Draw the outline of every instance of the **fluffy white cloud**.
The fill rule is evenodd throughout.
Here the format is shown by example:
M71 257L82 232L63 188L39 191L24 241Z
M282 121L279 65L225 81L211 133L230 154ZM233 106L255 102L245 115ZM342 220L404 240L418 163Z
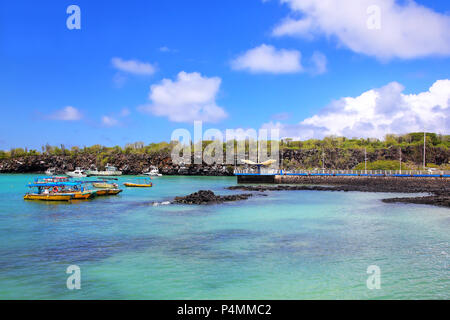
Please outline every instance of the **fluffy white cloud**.
M82 116L81 112L77 109L71 106L67 106L57 111L49 117L52 120L71 121L75 121L79 120L83 117Z
M236 70L245 70L254 73L274 73L276 74L301 72L303 69L301 63L301 53L296 50L287 50L283 49L277 50L274 46L263 44L260 46L249 50L231 62L232 68Z
M183 71L178 74L176 80L164 79L159 84L151 85L149 97L151 101L150 105L141 106L137 109L144 112L148 112L158 116L167 116L171 121L178 122L191 122L197 120L207 122L217 122L227 117L225 110L217 105L215 100L221 84L221 79L217 77L204 77L199 73L195 72L191 73L187 73Z
M145 62L141 62L137 60L125 60L116 57L111 60L113 66L117 69L124 72L141 75L151 75L155 73L157 68L153 65L149 63Z
M428 91L415 94L403 94L404 87L395 81L381 88L369 90L356 97L346 97L335 101L315 115L297 124L288 125L277 122L264 123L263 128L280 128L280 136L305 139L312 138L321 138L328 135L334 135L350 137L372 137L383 138L386 134L393 133L398 134L425 130L449 134L450 130L450 79L436 81Z
M122 125L122 119L129 116L131 112L128 108L123 108L120 112L108 115L103 115L101 118L101 124L104 126L111 127L115 126Z
M101 121L103 125L108 126L115 126L119 124L119 121L111 116L102 116Z
M325 55L320 52L316 51L317 52L314 52L311 58L312 66L311 73L316 74L322 74L326 72L327 70L327 59Z
M290 0L280 0L291 8L293 15L301 14L301 18L288 17L273 29L274 36L290 35L311 38L318 35L324 35L329 38L334 37L339 43L355 52L373 56L383 60L398 58L408 59L433 55L441 55L446 56L450 55L450 16L436 12L418 4L412 0L399 3L394 0ZM380 13L380 28L368 28L377 24L378 11Z

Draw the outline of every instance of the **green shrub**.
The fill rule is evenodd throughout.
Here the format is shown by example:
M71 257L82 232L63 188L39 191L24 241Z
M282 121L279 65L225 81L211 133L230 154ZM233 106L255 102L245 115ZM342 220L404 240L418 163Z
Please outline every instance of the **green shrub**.
M391 160L376 160L378 161L371 162L367 162L367 170L398 170L400 169L400 165L399 161ZM364 170L365 168L365 164L363 161L353 168L356 170ZM402 170L407 170L411 169L408 165L402 162Z

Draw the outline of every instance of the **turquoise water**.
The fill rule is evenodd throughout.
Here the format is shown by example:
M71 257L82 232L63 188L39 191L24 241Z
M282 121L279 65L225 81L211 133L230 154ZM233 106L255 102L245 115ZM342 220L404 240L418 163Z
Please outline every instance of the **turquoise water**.
M208 206L171 205L154 207L151 202L169 200L175 196L188 194L201 189L209 189L221 194L237 193L223 189L236 183L234 177L154 177L154 187L149 189L125 189L121 195L68 204L24 201L25 185L34 175L0 175L0 298L5 299L416 299L421 298L450 299L450 209L408 204L384 204L380 198L402 196L397 194L301 191L267 192L268 197L256 196L246 201ZM67 290L66 267L77 264L81 269L81 290ZM381 290L369 290L366 285L368 265L378 265L381 271Z

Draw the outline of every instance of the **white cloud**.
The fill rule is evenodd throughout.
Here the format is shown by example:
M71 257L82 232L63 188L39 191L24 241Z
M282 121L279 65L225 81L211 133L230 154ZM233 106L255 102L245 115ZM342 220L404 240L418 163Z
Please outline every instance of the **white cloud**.
M358 53L376 57L382 60L396 58L409 59L433 55L450 56L450 16L436 12L418 4L411 0L398 3L394 0L324 0L320 1L312 0L280 0L291 8L294 16L301 14L301 18L288 17L273 29L273 35L278 36L289 35L310 38L320 35L337 39L338 43ZM372 6L377 6L380 10L380 29L368 28L368 21L372 16L374 12L367 9Z
M82 116L81 112L77 109L71 106L67 106L57 111L48 118L52 120L70 121L74 121L81 120Z
M178 122L190 122L197 120L207 122L217 122L227 117L227 115L223 108L216 105L216 97L220 87L221 79L217 77L204 77L198 72L188 73L181 71L174 82L170 79L163 79L160 84L151 85L150 90L149 99L151 100L151 104L138 107L141 112L148 112L158 116L167 116L171 121Z
M129 116L131 112L128 108L123 108L120 112L108 115L104 115L101 117L101 121L102 125L110 127L115 126L121 125L122 123L121 119L119 118L124 118Z
M311 73L316 74L316 75L325 73L327 70L327 59L325 55L320 52L316 51L317 52L314 52L311 58L312 66Z
M123 108L120 113L121 118L122 117L125 117L129 115L130 115L131 112L130 111L128 108Z
M277 50L274 46L263 44L260 46L249 50L231 62L232 68L236 70L245 70L254 73L274 73L276 74L301 72L303 69L301 63L301 53L296 50L289 50L283 49Z
M151 75L155 73L157 68L153 65L149 63L145 62L141 62L137 60L125 60L116 57L111 60L113 66L117 69L121 71L133 74L144 75Z
M395 81L383 87L367 91L356 97L346 97L335 101L315 115L306 119L299 123L291 125L278 122L271 122L264 124L262 128L280 128L280 136L305 139L312 138L321 138L328 135L334 135L350 137L372 137L383 138L386 134L393 133L399 134L425 130L449 134L450 130L450 79L436 81L428 91L415 94L403 94L404 87Z
M312 40L313 36L311 32L313 28L313 20L310 18L305 18L300 20L296 20L291 18L285 18L279 25L274 28L273 33L274 36L301 36Z
M101 120L103 125L108 126L115 126L119 124L119 121L111 116L102 116Z

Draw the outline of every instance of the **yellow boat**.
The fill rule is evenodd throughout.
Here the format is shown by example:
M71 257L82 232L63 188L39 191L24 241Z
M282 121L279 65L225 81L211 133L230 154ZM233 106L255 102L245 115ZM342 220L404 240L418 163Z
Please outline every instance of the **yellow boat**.
M93 190L87 190L85 191L78 191L73 193L73 199L89 199L97 195L97 191Z
M96 190L89 190L85 189L82 182L52 182L44 183L39 181L37 182L26 185L31 188L37 188L38 192L36 193L28 193L24 196L24 200L32 200L55 201L68 201L76 199L88 199L96 195Z
M53 201L68 201L72 199L73 198L73 194L27 194L24 196L24 200L34 200Z
M128 187L152 187L152 183L147 184L135 183L127 182L122 184L125 186Z
M95 188L107 188L105 189L115 188L117 185L113 183L101 182L97 182L93 183L93 185Z
M116 195L123 191L120 189L99 189L101 190L97 190L96 192L98 196Z

